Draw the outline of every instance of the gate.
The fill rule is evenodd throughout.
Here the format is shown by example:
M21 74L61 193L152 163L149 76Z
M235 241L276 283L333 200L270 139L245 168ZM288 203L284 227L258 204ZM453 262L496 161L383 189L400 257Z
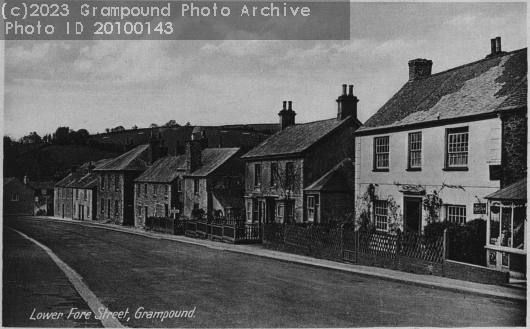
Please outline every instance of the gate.
M356 264L358 262L359 238L359 233L352 228L345 229L342 225L341 230L341 260L345 262L354 263Z

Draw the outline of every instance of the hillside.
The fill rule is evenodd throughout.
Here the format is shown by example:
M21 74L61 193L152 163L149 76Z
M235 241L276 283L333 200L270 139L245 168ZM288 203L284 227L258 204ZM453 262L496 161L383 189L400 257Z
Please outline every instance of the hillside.
M74 165L80 165L89 161L95 161L103 159L113 158L121 154L120 153L102 150L93 147L81 145L44 145L35 149L25 150L25 152L21 152L17 149L11 149L4 154L4 177L17 177L21 179L26 175L33 181L43 181L58 180Z

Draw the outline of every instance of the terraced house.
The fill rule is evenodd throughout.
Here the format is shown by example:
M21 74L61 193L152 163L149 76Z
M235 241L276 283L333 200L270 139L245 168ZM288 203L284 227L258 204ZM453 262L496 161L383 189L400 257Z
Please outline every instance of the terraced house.
M489 211L486 198L501 188L526 177L527 139L527 48L506 53L501 50L500 37L491 41L491 53L477 61L434 74L430 73L434 62L424 59L410 60L408 82L356 132L356 157L355 170L356 194L359 198L373 186L376 199L373 203L373 222L377 230L387 231L391 222L396 222L406 231L422 232L427 222L427 215L422 206L422 201L436 192L443 201L439 219L462 223L478 218L486 219ZM399 206L398 217L391 215L390 206ZM499 226L493 236L498 237Z
M139 176L135 181L135 226L143 226L148 217L167 217L178 218L182 214L184 206L183 199L183 176L186 172L186 155L180 155L178 156L169 156L159 159L148 169Z
M167 155L167 148L159 137L152 136L148 144L139 146L111 160L94 170L98 176L97 220L106 220L117 224L126 225L134 225L134 180L139 176L152 164L159 158Z
M246 162L245 199L247 221L264 223L269 222L291 223L297 221L324 222L353 215L354 193L353 170L354 144L353 134L362 124L357 118L357 97L353 95L353 88L351 84L347 93L347 86L343 85L342 95L337 98L338 110L335 118L302 124L295 124L296 113L292 108L292 102L283 102L283 108L279 113L281 130L243 156ZM351 170L344 170L350 166Z

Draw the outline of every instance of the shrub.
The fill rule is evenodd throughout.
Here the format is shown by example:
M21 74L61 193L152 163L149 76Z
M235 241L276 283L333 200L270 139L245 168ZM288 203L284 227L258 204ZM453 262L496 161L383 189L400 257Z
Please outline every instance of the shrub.
M203 219L204 215L205 215L205 211L202 209L193 209L191 213L192 217L198 219Z
M486 221L482 219L475 219L463 225L448 221L429 223L425 228L425 235L427 239L434 237L443 236L444 229L448 229L449 241L449 259L453 260L477 265L486 266L486 254L484 247L486 240Z

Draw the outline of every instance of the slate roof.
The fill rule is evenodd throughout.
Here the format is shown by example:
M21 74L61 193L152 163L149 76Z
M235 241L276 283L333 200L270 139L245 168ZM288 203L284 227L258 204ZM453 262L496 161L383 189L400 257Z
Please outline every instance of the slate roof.
M212 190L212 194L215 199L217 199L220 204L225 208L235 208L244 209L244 190L235 190L219 189L215 189L217 190Z
M63 179L56 183L55 186L56 187L67 187L74 182L79 179L83 176L83 174L79 172L75 172L77 173L71 173Z
M354 180L353 182L354 164L350 158L346 158L343 160L323 176L304 189L306 191L354 191Z
M96 187L98 182L98 176L96 173L92 172L93 173L87 173L84 175L79 176L78 179L75 180L66 187L75 188L86 189Z
M154 182L169 183L173 181L177 178L179 174L178 170L186 170L186 155L181 155L177 157L173 156L169 156L159 159L148 169L139 176L135 181L138 182Z
M527 48L481 60L432 75L428 77L408 82L356 132L358 133L366 132L377 129L404 126L413 124L485 114L521 107L527 105Z
M485 197L486 199L503 200L527 200L527 180L526 178L522 180L505 187Z
M334 130L350 119L343 120L339 122L336 118L331 119L290 126L278 132L267 139L242 157L243 159L268 156L298 154L306 150Z
M193 172L186 176L196 176L203 177L208 175L214 171L234 155L241 149L239 148L212 148L210 149L204 149L201 154L202 159L201 160L202 165L197 169Z
M113 171L136 170L144 170L148 168L148 164L147 157L149 144L144 144L146 145L141 145L130 151L123 154L122 155L110 160L99 167L95 168L96 171Z
M57 182L56 182L50 181L52 182L28 182L27 186L28 185L31 188L35 190L44 189L53 189Z

